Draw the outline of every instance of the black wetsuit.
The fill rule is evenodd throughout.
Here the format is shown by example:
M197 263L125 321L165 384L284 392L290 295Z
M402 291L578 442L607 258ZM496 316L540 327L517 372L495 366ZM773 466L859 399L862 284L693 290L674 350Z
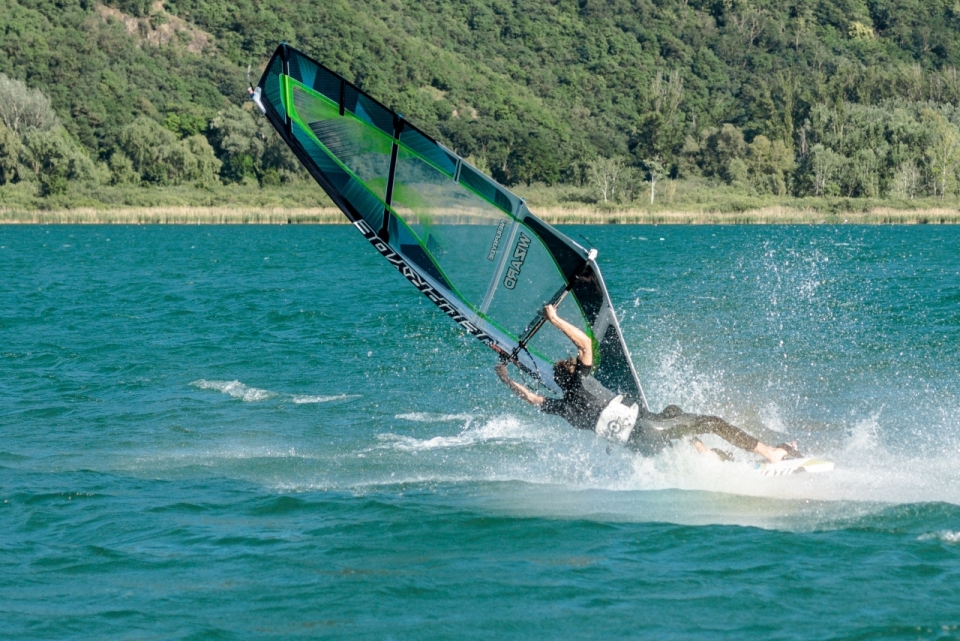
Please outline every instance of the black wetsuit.
M685 413L677 405L670 405L658 414L650 412L641 406L640 413L628 440L627 445L645 454L653 454L663 449L670 440L707 433L715 434L737 447L752 452L760 441L718 417ZM591 376L592 366L583 365L577 358L575 373L564 380L557 381L565 393L562 399L546 398L541 406L542 412L559 415L576 428L595 430L600 415L616 395ZM622 403L629 405L635 402L627 397Z
M657 414L642 410L632 433L630 442L635 444L636 448L646 452L659 442L665 443L671 440L682 438L686 436L713 433L735 446L746 451L754 451L759 441L742 430L718 417L685 413L677 405L670 405Z
M583 365L577 358L575 373L566 381L558 381L565 394L562 399L545 398L540 410L546 413L559 415L576 428L595 430L597 422L603 410L615 396L591 376L592 366Z

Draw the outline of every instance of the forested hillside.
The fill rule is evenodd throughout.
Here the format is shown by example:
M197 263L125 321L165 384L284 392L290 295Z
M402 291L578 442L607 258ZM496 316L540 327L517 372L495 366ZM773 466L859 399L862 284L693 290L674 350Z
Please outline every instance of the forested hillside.
M252 64L254 80L279 41L286 40L338 71L507 184L582 185L578 198L622 202L659 195L668 179L745 194L910 199L923 197L955 200L960 163L960 0L348 0L165 0L109 0L106 4L77 0L0 0L0 183L28 185L40 195L66 194L82 185L189 185L198 190L233 183L271 185L302 180L294 161L245 103L245 69ZM35 120L12 120L10 104L21 105ZM56 115L43 114L46 98Z

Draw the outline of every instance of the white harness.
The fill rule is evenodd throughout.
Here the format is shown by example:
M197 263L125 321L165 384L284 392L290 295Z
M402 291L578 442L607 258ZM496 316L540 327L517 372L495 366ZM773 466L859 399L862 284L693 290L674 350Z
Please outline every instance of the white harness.
M639 407L636 403L629 406L622 404L623 395L619 395L612 399L605 409L601 412L596 425L596 433L600 436L609 440L621 443L627 442L636 423L639 413Z

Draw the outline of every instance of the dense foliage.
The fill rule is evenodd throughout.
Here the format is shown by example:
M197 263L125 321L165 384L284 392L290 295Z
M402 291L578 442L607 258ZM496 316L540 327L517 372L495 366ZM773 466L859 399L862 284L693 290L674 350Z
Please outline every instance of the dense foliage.
M37 103L36 88L50 99L58 122L40 127L0 126L0 182L33 181L41 194L61 193L77 181L134 185L207 185L216 182L274 185L299 180L296 163L244 102L247 64L256 76L279 41L287 40L343 74L505 183L590 185L590 198L601 202L659 198L663 179L683 179L749 195L839 196L853 198L955 198L960 161L960 3L956 0L645 0L253 0L108 0L106 5L80 0L0 0L0 67L10 91Z

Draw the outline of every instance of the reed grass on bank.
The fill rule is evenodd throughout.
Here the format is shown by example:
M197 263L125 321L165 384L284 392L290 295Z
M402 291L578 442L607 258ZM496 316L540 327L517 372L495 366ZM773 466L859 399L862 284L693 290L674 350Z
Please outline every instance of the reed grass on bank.
M538 210L536 215L553 224L960 224L960 209L931 209L901 210L882 207L862 212L827 213L813 209L801 209L779 206L772 206L739 212L693 211L600 210L588 208L569 209L556 207Z
M952 197L944 201L931 198L910 199L880 198L761 196L699 178L671 181L656 204L650 204L648 195L629 202L598 203L589 186L532 184L513 187L537 215L551 223L580 224L632 223L637 224L884 224L960 223L960 198ZM41 198L36 184L24 183L0 185L0 223L81 224L264 224L342 223L346 220L322 190L308 180L264 188L255 184L221 185L204 188L186 185L145 187L73 184L66 193Z
M960 210L947 208L907 210L882 207L863 212L827 213L811 209L774 206L740 212L683 211L605 210L587 207L568 208L560 207L537 208L534 213L551 224L960 224ZM158 207L84 208L53 210L0 209L0 224L341 224L349 222L337 208L295 208L246 206L228 207L160 206Z
M301 208L215 207L162 207L103 208L82 208L44 211L0 210L0 223L45 224L339 224L349 222L337 208Z

